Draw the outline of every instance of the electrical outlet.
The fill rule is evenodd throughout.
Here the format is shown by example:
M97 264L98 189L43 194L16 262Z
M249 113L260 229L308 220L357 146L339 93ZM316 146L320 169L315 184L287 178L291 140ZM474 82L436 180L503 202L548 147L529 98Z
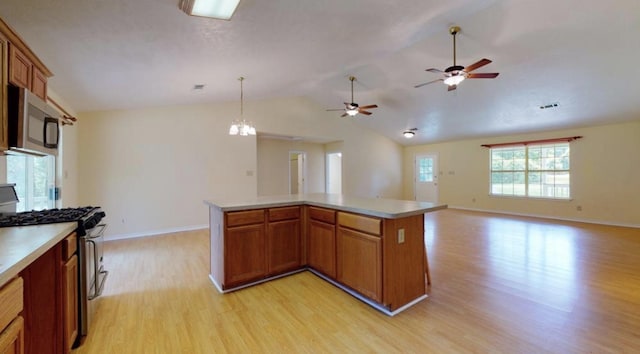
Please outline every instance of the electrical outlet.
M399 229L398 232L398 243L401 244L405 242L405 230L403 229Z

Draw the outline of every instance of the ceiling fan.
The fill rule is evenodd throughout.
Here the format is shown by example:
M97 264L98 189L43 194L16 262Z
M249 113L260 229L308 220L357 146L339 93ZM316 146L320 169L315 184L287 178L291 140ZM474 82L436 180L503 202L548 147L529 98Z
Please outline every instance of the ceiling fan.
M326 111L345 111L345 113L341 115L341 117L350 116L355 116L359 113L366 115L371 115L372 113L367 111L367 109L377 108L378 106L374 104L373 105L361 106L354 102L353 95L353 82L357 79L353 76L349 76L349 80L351 81L351 103L344 102L346 108L342 109L329 109Z
M471 72L492 62L490 59L482 59L477 62L466 67L456 65L456 35L462 30L457 26L453 26L448 30L453 37L453 66L448 67L443 71L435 68L427 69L425 70L427 71L439 74L443 74L443 78L420 84L414 87L417 88L436 82L441 81L448 86L448 91L455 90L462 81L466 79L492 79L498 76L500 73L473 73Z

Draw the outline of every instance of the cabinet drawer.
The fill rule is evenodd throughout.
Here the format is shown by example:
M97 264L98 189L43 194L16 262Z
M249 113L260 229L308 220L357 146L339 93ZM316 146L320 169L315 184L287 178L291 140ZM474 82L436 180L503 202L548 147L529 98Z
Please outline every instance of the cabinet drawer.
M229 227L256 224L263 223L265 219L265 212L263 208L259 210L252 210L246 211L230 212L226 213L226 226Z
M348 213L342 212L338 212L338 221L339 225L374 235L381 235L381 220L377 218L370 217Z
M273 208L269 209L269 221L277 221L293 219L298 219L300 216L300 208L298 205L293 207L287 207Z
M63 255L62 256L65 261L72 257L75 252L76 252L77 248L77 234L74 232L62 241L62 251Z
M333 210L326 209L314 207L309 207L309 217L312 219L320 221L331 224L335 224L335 216L336 212Z
M18 277L9 282L9 283L0 289L0 333L23 309L23 282L22 278Z

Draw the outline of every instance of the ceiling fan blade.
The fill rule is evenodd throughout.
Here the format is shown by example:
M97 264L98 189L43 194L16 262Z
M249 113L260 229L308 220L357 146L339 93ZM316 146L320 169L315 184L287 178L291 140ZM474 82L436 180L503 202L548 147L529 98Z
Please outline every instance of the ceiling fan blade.
M457 86L458 85L449 85L448 87L448 91L456 90Z
M377 108L378 106L374 104L372 105L362 106L358 108L362 109L368 109Z
M444 81L444 79L436 79L438 80L434 80L429 82L424 83L414 86L414 88L419 88L426 85L436 82L440 81Z
M358 111L358 112L365 115L371 115L372 113L367 111L361 110Z
M484 58L479 61L464 68L463 71L470 73L470 72L488 64L492 62L491 60Z
M444 73L443 71L435 68L432 68L424 70L430 72L435 73Z
M467 75L467 78L486 78L488 79L497 77L500 74L498 73L471 73Z
M345 113L340 116L341 117L345 117L349 114Z

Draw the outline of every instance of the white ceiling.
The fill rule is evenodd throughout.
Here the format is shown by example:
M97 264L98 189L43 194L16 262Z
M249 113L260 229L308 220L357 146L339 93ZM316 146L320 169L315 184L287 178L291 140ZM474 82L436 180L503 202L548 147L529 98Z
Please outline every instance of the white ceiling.
M350 99L348 75L356 75L355 101L361 105L378 104L372 116L352 118L402 144L417 144L456 139L558 129L640 119L640 0L400 0L242 0L231 22L187 16L177 8L178 0L1 0L0 16L14 28L55 74L49 85L78 111L86 111L239 100L238 76L245 76L245 97L248 101L273 97L306 96L327 108L341 108ZM495 80L467 80L451 93L439 82L415 90L413 86L439 77L424 70L432 67L443 69L452 65L452 40L447 28L455 24L463 28L457 39L458 65L468 65L484 57L494 61L475 72L500 72ZM409 141L401 137L403 129L418 127L417 137ZM559 102L558 108L540 111L539 106ZM193 84L206 84L205 91L193 91Z

